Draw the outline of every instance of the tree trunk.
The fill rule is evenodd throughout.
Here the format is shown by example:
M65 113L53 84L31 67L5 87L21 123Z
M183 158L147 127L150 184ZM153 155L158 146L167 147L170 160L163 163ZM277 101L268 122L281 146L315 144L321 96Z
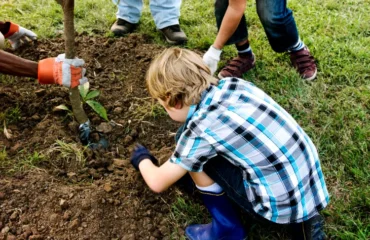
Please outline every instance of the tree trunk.
M65 47L65 57L72 60L75 56L75 40L74 17L74 0L56 0L62 7L64 14L64 25ZM82 107L82 103L79 92L78 87L70 89L69 93L69 97L71 102L73 112L76 119L80 124L87 122L88 118Z

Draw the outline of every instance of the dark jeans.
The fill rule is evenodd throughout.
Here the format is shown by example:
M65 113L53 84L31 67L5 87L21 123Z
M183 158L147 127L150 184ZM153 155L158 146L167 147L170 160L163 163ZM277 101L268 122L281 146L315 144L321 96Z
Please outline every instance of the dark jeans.
M229 198L245 212L254 219L264 224L276 224L267 220L254 212L245 192L243 177L241 169L235 166L227 160L220 156L217 156L207 161L203 169L206 174L222 187ZM288 225L291 232L293 240L318 240L325 239L323 228L324 219L319 215L317 215L308 220L301 223L293 223Z
M258 15L263 26L272 49L277 52L284 52L290 49L298 42L299 38L298 32L292 11L287 6L287 0L256 0L257 10ZM234 44L242 41L248 39L248 32L245 15L244 14L236 30L226 44ZM220 29L221 24L224 16L229 4L229 0L215 0L215 15L218 29Z
M213 180L222 187L225 192L235 205L239 207L253 219L264 224L268 224L279 225L272 222L255 213L245 191L243 176L242 171L239 167L237 167L221 156L217 156L207 161L202 170ZM319 215L317 215L308 220L300 223L293 223L288 226L291 232L292 238L294 240L320 240L325 239L325 234L323 230L324 219ZM180 180L181 185L187 184L187 188L195 186L188 173L184 178ZM186 129L183 125L178 131L175 137L175 141L177 142L181 134Z

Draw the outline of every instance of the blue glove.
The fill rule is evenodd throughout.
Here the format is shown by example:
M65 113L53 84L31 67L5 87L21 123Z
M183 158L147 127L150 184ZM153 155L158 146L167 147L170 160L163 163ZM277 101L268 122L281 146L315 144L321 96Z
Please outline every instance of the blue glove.
M148 149L147 149L143 146L139 144L138 143L135 147L131 157L131 164L136 168L134 169L139 170L139 165L142 160L146 159L150 159L154 164L158 164L158 160L150 153Z

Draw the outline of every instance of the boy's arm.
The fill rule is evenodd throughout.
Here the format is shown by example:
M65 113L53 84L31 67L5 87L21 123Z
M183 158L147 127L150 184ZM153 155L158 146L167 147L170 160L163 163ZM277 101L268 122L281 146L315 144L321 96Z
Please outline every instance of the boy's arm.
M241 20L245 10L246 6L246 0L229 0L229 5L223 18L219 31L213 44L204 55L203 60L207 65L210 69L212 76L217 69L220 58L221 53L223 48L226 43L235 32Z
M171 162L169 160L159 167L153 164L153 162L149 159L145 159L140 162L139 167L141 173L145 181L150 188L155 192L159 193L164 191L167 189L187 173L188 171L178 165Z
M221 24L219 31L213 44L213 46L217 49L221 49L223 48L225 44L234 33L237 28L244 13L246 6L246 0L230 0L229 5L227 9Z

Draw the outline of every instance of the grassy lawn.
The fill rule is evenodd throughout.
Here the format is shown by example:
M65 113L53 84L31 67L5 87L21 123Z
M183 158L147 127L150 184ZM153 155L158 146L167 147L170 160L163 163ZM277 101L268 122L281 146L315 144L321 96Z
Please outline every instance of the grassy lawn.
M327 233L331 239L370 239L370 59L370 5L368 0L323 0L291 0L288 5L294 12L301 38L310 49L317 61L319 70L317 80L309 83L302 80L291 66L287 55L272 52L255 10L255 1L248 1L247 13L251 45L257 59L257 67L249 72L245 77L267 92L293 115L311 137L318 148L324 172L332 200L325 211ZM1 20L11 20L36 32L40 38L49 38L57 36L63 28L61 8L52 0L1 0L0 11ZM183 0L181 22L182 27L190 38L185 48L206 50L212 43L216 35L216 31L212 0L199 1L193 0ZM76 2L75 14L77 31L95 35L110 36L109 29L115 18L116 6L109 0L84 0ZM147 3L146 3L138 32L150 35L157 44L165 44L161 35L155 28ZM279 239L278 234L273 231L272 235L258 227L253 233L251 239ZM184 211L195 212L191 204L180 201L175 207L174 215ZM227 46L224 51L222 64L237 52L233 46Z

